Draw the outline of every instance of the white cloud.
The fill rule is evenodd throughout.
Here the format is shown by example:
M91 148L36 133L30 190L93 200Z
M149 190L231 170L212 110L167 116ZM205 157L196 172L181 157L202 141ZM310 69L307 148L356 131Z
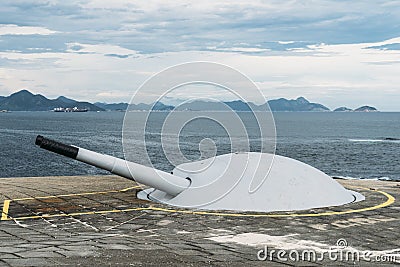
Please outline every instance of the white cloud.
M255 47L234 47L224 48L212 47L208 47L208 49L217 51L232 52L236 52L253 53L258 53L270 51L270 49L266 49Z
M100 44L91 45L93 44L72 43L68 43L66 52L75 53L93 53L105 55L134 55L138 52L133 50L127 49L116 45Z
M57 33L57 31L53 31L43 27L22 26L20 26L12 24L0 24L0 35L50 35L56 33Z
M302 95L333 107L343 103L353 107L359 104L377 104L379 109L400 110L398 103L399 89L395 86L400 83L400 59L396 44L400 43L398 32L400 6L394 1L340 1L332 0L310 1L264 1L260 0L242 1L191 1L187 0L167 2L156 0L141 1L119 0L73 0L69 1L45 0L36 1L26 0L22 1L4 1L0 10L2 20L15 24L0 25L0 78L0 96L24 88L51 96L63 95L93 101L129 101L132 92L150 75L172 65L189 61L215 61L235 67L255 80L267 97L296 97Z
M46 95L56 96L62 93L68 96L93 101L127 101L142 82L157 72L172 65L190 61L213 61L229 65L244 73L256 82L267 98L283 97L294 98L302 95L313 101L319 101L334 109L339 105L347 105L353 108L363 104L377 105L381 110L399 110L398 100L400 92L396 86L400 83L400 64L387 64L388 61L400 62L400 51L365 49L372 45L391 43L398 40L397 38L375 43L333 45L318 45L309 49L313 52L307 54L290 51L277 54L272 52L251 55L232 52L198 51L174 52L159 53L150 55L140 54L127 58L105 57L107 53L132 54L136 52L112 45L99 45L73 44L90 54L66 53L24 53L6 52L0 53L0 58L18 61L26 61L38 65L41 69L32 69L22 66L15 69L0 69L3 77L7 77L2 86L16 90L22 88L32 88ZM370 64L370 62L385 62L385 64ZM378 98L377 94L388 97ZM203 96L208 97L206 90Z
M284 44L282 45L287 44L291 44L295 42L293 41L278 41L279 44Z

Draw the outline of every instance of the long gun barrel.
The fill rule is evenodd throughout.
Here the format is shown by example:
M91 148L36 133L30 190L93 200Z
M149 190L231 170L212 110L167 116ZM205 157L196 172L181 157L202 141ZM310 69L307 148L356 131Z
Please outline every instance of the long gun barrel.
M114 174L130 179L142 184L155 188L172 196L176 196L190 186L190 180L180 177L155 169L107 155L98 153L82 148L61 143L38 135L35 142L39 147L68 157L100 168L109 171Z

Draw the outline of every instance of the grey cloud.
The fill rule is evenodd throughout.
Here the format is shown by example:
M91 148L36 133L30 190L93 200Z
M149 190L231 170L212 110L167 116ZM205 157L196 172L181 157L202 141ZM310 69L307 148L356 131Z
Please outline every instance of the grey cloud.
M105 54L105 56L113 57L122 58L127 58L131 55L127 55L113 54Z
M387 65L400 64L400 61L396 61L395 60L391 61L387 61L371 62L366 62L366 64L373 65Z
M54 3L46 1L5 1L0 8L0 23L45 27L62 33L45 39L37 37L37 42L32 38L30 42L39 43L56 51L66 50L65 43L70 42L86 43L90 44L105 43L117 45L144 53L193 50L207 50L212 46L223 48L234 47L246 41L249 47L258 47L275 51L282 51L292 48L303 48L312 43L354 43L379 41L400 36L400 7L396 5L385 6L386 1L332 1L293 1L289 4L271 1L273 8L264 8L249 4L237 7L233 4L224 4L219 9L202 12L191 6L163 7L161 1L158 9L146 11L135 5L129 5L119 8L85 8L81 5L89 1L59 1ZM28 39L9 39L0 47L3 51L15 46L24 47L20 43ZM290 45L283 45L276 42L282 40L296 41ZM224 46L220 46L221 42L225 42Z
M54 36L30 35L18 36L14 35L6 36L1 36L0 38L3 42L0 42L0 51L17 50L22 52L20 53L30 53L55 52L61 52L65 51L66 47L65 42L69 39L64 36L61 36L57 34Z
M374 46L366 47L366 49L371 49L388 50L400 50L400 43L394 43L390 44L387 44L378 46Z
M32 70L36 70L44 68L42 67L47 67L52 66L53 68L57 67L56 63L57 59L55 58L48 58L31 60L29 59L11 59L4 57L0 57L0 67L5 68L17 69Z

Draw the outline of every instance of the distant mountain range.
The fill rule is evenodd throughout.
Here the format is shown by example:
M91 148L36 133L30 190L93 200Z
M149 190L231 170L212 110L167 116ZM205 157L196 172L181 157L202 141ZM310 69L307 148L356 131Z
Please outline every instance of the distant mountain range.
M180 110L187 110L198 111L207 110L218 111L227 110L228 107L236 111L250 111L252 110L257 111L266 109L266 104L257 105L251 102L247 103L240 100L224 102L215 102L197 101L189 102L179 106L177 109ZM330 111L328 108L320 104L312 103L308 102L304 97L300 97L295 100L289 100L282 98L276 100L272 100L268 101L268 105L272 111Z
M368 106L364 106L360 107L354 110L356 112L375 112L379 111L374 107Z
M142 103L138 104L131 104L130 106L130 110L151 110L149 109L164 111L170 110L174 109L174 106L165 105L161 102L157 102L153 107L153 104L146 104ZM128 108L129 104L127 103L114 103L110 104L101 102L97 102L93 104L105 110L114 111L124 111Z
M281 98L276 100L272 100L268 101L269 106L272 111L330 111L330 109L325 106L321 104L315 103L311 103L303 97L300 97L295 100L288 100L284 98Z
M76 107L80 109L87 109L91 111L125 111L129 107L130 110L156 110L167 111L176 108L170 105L166 105L160 102L154 104L144 104L144 103L128 105L128 103L111 103L113 104L99 102L93 103L78 101L62 96L55 99L49 99L44 96L39 94L35 95L27 90L22 90L6 97L0 95L0 110L17 111L48 111L58 107L67 108L71 108ZM216 111L227 110L227 107L236 111L252 111L265 110L265 104L257 105L251 102L247 103L240 100L234 100L236 101L218 102L196 101L188 102L177 107L176 110L205 111ZM331 111L326 106L316 103L312 103L303 97L290 100L283 98L268 101L268 105L272 111L282 111L286 112L295 111L309 112L326 111ZM378 111L375 107L363 106L354 110L358 112L363 112ZM334 110L336 112L354 111L345 107L341 107Z
M95 105L88 102L82 102L71 99L61 96L56 99L49 99L44 96L39 94L35 95L30 92L26 90L21 90L21 91L14 93L7 97L0 97L0 110L17 111L45 111L52 110L59 107L70 108L76 107L80 109L87 109L91 111L103 111L105 110Z
M368 106L362 106L354 110L350 109L346 107L340 107L332 111L337 112L353 112L351 111L360 112L375 112L379 111L374 107Z

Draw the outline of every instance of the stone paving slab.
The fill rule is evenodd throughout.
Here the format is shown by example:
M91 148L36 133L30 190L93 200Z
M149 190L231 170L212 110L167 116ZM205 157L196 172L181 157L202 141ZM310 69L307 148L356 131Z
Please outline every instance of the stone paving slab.
M86 266L90 265L107 266L157 266L161 265L182 266L242 266L247 263L256 266L363 266L367 265L392 266L400 263L400 206L397 200L400 196L400 182L356 180L337 180L347 188L358 191L366 196L367 200L342 206L297 212L266 214L270 217L256 217L264 214L224 212L229 216L216 214L200 215L184 210L136 199L137 183L115 176L75 176L71 177L10 178L0 178L0 204L4 212L0 225L0 266Z

